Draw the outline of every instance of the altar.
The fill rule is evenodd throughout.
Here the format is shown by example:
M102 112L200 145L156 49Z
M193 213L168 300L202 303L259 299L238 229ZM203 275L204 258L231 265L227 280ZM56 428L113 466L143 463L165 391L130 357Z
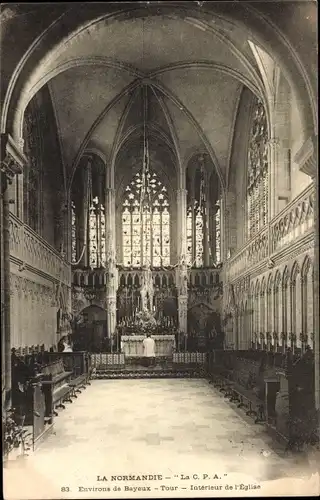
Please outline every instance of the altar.
M143 341L146 337L143 335L134 335L130 336L124 335L121 338L121 351L125 356L132 357L144 357ZM156 334L151 336L155 342L155 353L156 357L167 357L172 356L175 349L175 335L156 335Z

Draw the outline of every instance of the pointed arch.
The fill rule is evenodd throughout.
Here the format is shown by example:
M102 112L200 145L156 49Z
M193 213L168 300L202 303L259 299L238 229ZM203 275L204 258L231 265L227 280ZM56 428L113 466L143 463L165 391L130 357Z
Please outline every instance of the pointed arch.
M307 276L310 270L311 267L312 269L312 261L309 255L306 255L303 261L301 268L301 275L304 279Z
M286 265L283 271L282 276L282 286L285 287L288 285L289 279L289 270L287 265Z
M298 262L296 261L295 261L292 267L290 275L290 283L291 285L295 284L297 276L300 272L300 267Z
M273 286L274 290L278 290L279 287L281 282L281 274L279 270L277 270L275 274L273 282Z
M274 281L274 277L273 273L269 273L267 281L266 291L269 293L270 293L273 287Z

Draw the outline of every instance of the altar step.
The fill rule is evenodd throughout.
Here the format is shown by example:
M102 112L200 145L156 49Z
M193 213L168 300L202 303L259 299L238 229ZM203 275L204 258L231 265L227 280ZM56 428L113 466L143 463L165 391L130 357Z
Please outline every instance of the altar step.
M146 378L200 378L205 377L204 370L200 367L180 367L182 368L174 367L167 368L149 367L150 368L142 367L112 367L114 368L109 367L101 367L97 368L92 378L99 379L133 379Z

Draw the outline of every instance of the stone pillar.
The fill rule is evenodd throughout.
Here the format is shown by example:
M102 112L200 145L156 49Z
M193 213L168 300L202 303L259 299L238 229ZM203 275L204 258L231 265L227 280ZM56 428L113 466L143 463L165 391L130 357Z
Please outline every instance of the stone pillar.
M205 180L206 197L204 202L205 208L203 218L204 225L203 238L203 260L205 268L210 266L210 248L209 234L210 236L209 228L210 216L209 197L208 180L206 175Z
M186 256L187 242L186 220L187 206L187 190L183 189L177 189L177 253L179 257Z
M279 145L280 143L278 137L273 137L268 141L269 151L269 175L268 198L268 213L269 215L268 220L270 220L276 215L277 211L277 183L278 161Z
M116 326L116 297L112 297L108 296L106 300L107 320L107 333L109 338L114 334Z
M310 266L311 271L309 275L309 272L306 277L305 288L305 295L304 299L305 301L306 321L305 328L305 332L308 336L308 340L307 342L312 348L312 341L311 334L314 334L313 324L314 314L314 285L313 281L312 270Z
M0 197L0 208L1 218L0 222L1 260L1 325L2 363L2 404L4 410L10 406L11 402L11 338L10 315L10 255L9 208L9 185L17 174L21 173L26 162L26 159L20 149L19 145L15 144L12 138L7 134L1 134L1 140L0 163Z
M278 319L277 321L278 325L278 331L277 331L279 339L279 344L282 345L282 339L280 334L284 332L283 315L283 300L282 285L280 282L278 286L277 292L274 297L275 302L274 307L275 314L277 315Z
M84 250L84 248L87 244L87 239L88 239L86 235L87 231L88 203L87 195L88 189L87 185L88 179L88 164L87 167L83 169L82 173L82 177L81 196L75 200L76 204L77 241L77 262L80 258L79 267L85 267L88 263L88 249Z
M178 310L179 330L180 332L187 333L187 318L188 300L188 296L179 295L178 298Z
M256 314L256 332L258 340L258 342L260 342L260 338L261 328L260 324L261 322L261 308L260 291L259 291L255 293Z
M106 234L106 263L110 258L115 260L116 236L115 213L115 189L106 186L105 212L106 222L105 220Z
M313 315L314 313L314 325L313 329L314 339L315 365L315 406L320 411L320 346L319 323L319 301L317 300L319 295L319 204L317 195L319 191L318 151L318 137L314 135L307 140L296 154L293 161L298 165L300 171L308 175L313 179L315 186L314 209L314 229L315 233L314 250L314 286L313 293L315 297Z
M314 326L313 330L314 338L315 366L315 405L317 410L320 411L320 345L319 322L319 303L318 299L319 295L319 201L318 197L319 189L319 172L317 167L315 170L315 186L314 209L314 224L315 232L314 255L313 298L315 298L314 303L313 310ZM320 434L320 421L319 423L318 433ZM318 164L318 157L314 163ZM316 149L316 156L318 156L318 150Z
M274 330L274 325L273 298L273 287L267 287L266 294L266 303L267 307L266 310L266 333L271 335ZM273 342L271 339L271 343L273 344Z
M305 332L303 332L303 327L302 320L303 322L302 309L302 285L301 276L300 271L296 278L295 297L295 320L296 320L294 333L296 334L297 342L297 347L300 348L302 347L301 338L301 334Z
M292 302L293 292L292 287L293 289L293 285L292 283L288 283L286 291L287 301L286 320L287 318L287 336L288 334L287 341L289 347L290 345L289 340L290 340L292 332L293 324L293 319Z
M115 189L106 186L105 212L106 242L106 261L107 275L106 298L106 303L108 323L108 327L107 331L109 338L114 334L116 325L116 308L118 284L118 270L116 266L116 235L115 212Z
M177 251L179 258L179 265L176 271L176 285L178 292L178 314L179 330L182 332L187 333L187 320L188 298L188 289L187 285L188 281L186 264L187 244L186 218L187 204L187 190L183 189L177 189Z
M215 205L211 205L211 207L209 219L209 240L210 246L211 260L210 264L216 263L217 262L216 251L216 215L218 207Z
M231 221L229 218L229 224L227 224L227 214L226 205L227 207L226 195L224 192L220 200L220 248L221 262L225 262L227 259L228 244L230 244L231 234L228 233L231 232ZM232 246L233 249L233 243Z

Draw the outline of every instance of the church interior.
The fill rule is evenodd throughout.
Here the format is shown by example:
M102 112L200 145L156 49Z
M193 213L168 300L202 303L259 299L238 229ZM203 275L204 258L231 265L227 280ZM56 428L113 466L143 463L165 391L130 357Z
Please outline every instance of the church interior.
M251 478L262 481L293 475L296 479L319 450L319 372L317 106L317 7L314 1L276 1L253 2L160 2L4 4L1 9L1 309L3 450L6 463L15 464L21 455L36 478L40 499L45 491L68 492L71 476L76 489L94 484L97 474L134 472L134 458L140 471L168 475L179 463L184 470L205 470L220 461L229 474L240 474L239 455L251 466ZM148 363L143 342L147 335L154 340L152 363ZM83 461L73 468L74 456L91 456L89 465ZM157 495L168 494L165 481ZM53 467L58 482L48 476Z

